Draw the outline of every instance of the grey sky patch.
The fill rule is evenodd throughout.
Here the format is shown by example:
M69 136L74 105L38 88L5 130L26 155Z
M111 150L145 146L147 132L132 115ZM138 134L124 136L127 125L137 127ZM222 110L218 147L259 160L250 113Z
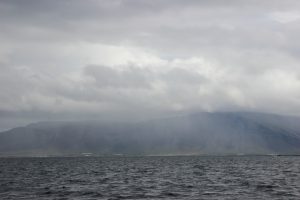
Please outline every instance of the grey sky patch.
M28 119L37 120L78 118L79 119L104 118L109 115L111 119L116 119L120 116L131 116L132 120L138 120L141 116L148 117L170 115L180 112L239 110L258 111L300 115L300 70L299 66L300 2L295 0L255 1L200 1L192 0L186 1L168 0L164 1L132 0L47 1L43 0L20 1L16 0L0 0L0 23L1 27L0 38L0 110L2 119L20 121Z
M110 87L115 88L113 87L122 88L148 88L150 87L149 80L146 79L152 79L152 73L148 70L143 70L138 68L132 67L129 68L124 70L117 70L110 67L104 66L97 66L93 65L95 66L89 66L85 67L84 72L87 76L92 77L96 84L100 87Z

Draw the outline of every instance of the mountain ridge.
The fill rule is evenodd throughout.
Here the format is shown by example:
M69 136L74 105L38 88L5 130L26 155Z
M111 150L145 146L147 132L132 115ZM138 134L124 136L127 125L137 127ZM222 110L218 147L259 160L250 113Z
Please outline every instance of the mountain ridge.
M0 133L0 155L4 156L9 155L34 156L35 155L80 155L86 152L96 155L112 155L116 154L129 155L217 155L244 154L300 154L300 118L291 116L283 116L274 114L262 113L238 112L216 112L214 113L202 112L187 115L173 116L173 117L136 122L110 122L88 121L65 121L39 122L16 128L6 131Z

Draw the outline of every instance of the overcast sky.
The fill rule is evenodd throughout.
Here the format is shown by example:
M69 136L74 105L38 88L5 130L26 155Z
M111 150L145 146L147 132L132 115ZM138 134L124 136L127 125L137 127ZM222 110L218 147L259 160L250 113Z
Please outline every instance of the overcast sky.
M202 111L254 111L296 115L300 115L300 1L280 0L263 1L223 0L93 0L0 0L0 130L30 121L86 119L130 119L137 120L154 117Z

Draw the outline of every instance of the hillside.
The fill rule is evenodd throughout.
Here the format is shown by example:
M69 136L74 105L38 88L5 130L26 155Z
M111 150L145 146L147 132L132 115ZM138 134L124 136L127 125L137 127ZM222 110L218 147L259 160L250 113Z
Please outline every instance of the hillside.
M300 118L258 113L225 113L203 113L159 119L135 123L102 122L92 121L70 122L39 122L23 127L15 128L5 132L0 133L0 155L4 156L11 155L23 155L27 156L44 155L76 155L87 152L99 155L124 154L133 155L161 155L196 154L300 154Z

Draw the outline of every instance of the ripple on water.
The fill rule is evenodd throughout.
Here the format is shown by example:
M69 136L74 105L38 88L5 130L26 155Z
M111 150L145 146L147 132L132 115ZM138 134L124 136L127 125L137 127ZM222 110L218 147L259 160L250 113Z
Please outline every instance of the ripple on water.
M72 158L0 158L0 199L81 199L233 199L300 199L300 157L280 157L275 159L271 157L201 157L192 156L188 157L104 157Z

